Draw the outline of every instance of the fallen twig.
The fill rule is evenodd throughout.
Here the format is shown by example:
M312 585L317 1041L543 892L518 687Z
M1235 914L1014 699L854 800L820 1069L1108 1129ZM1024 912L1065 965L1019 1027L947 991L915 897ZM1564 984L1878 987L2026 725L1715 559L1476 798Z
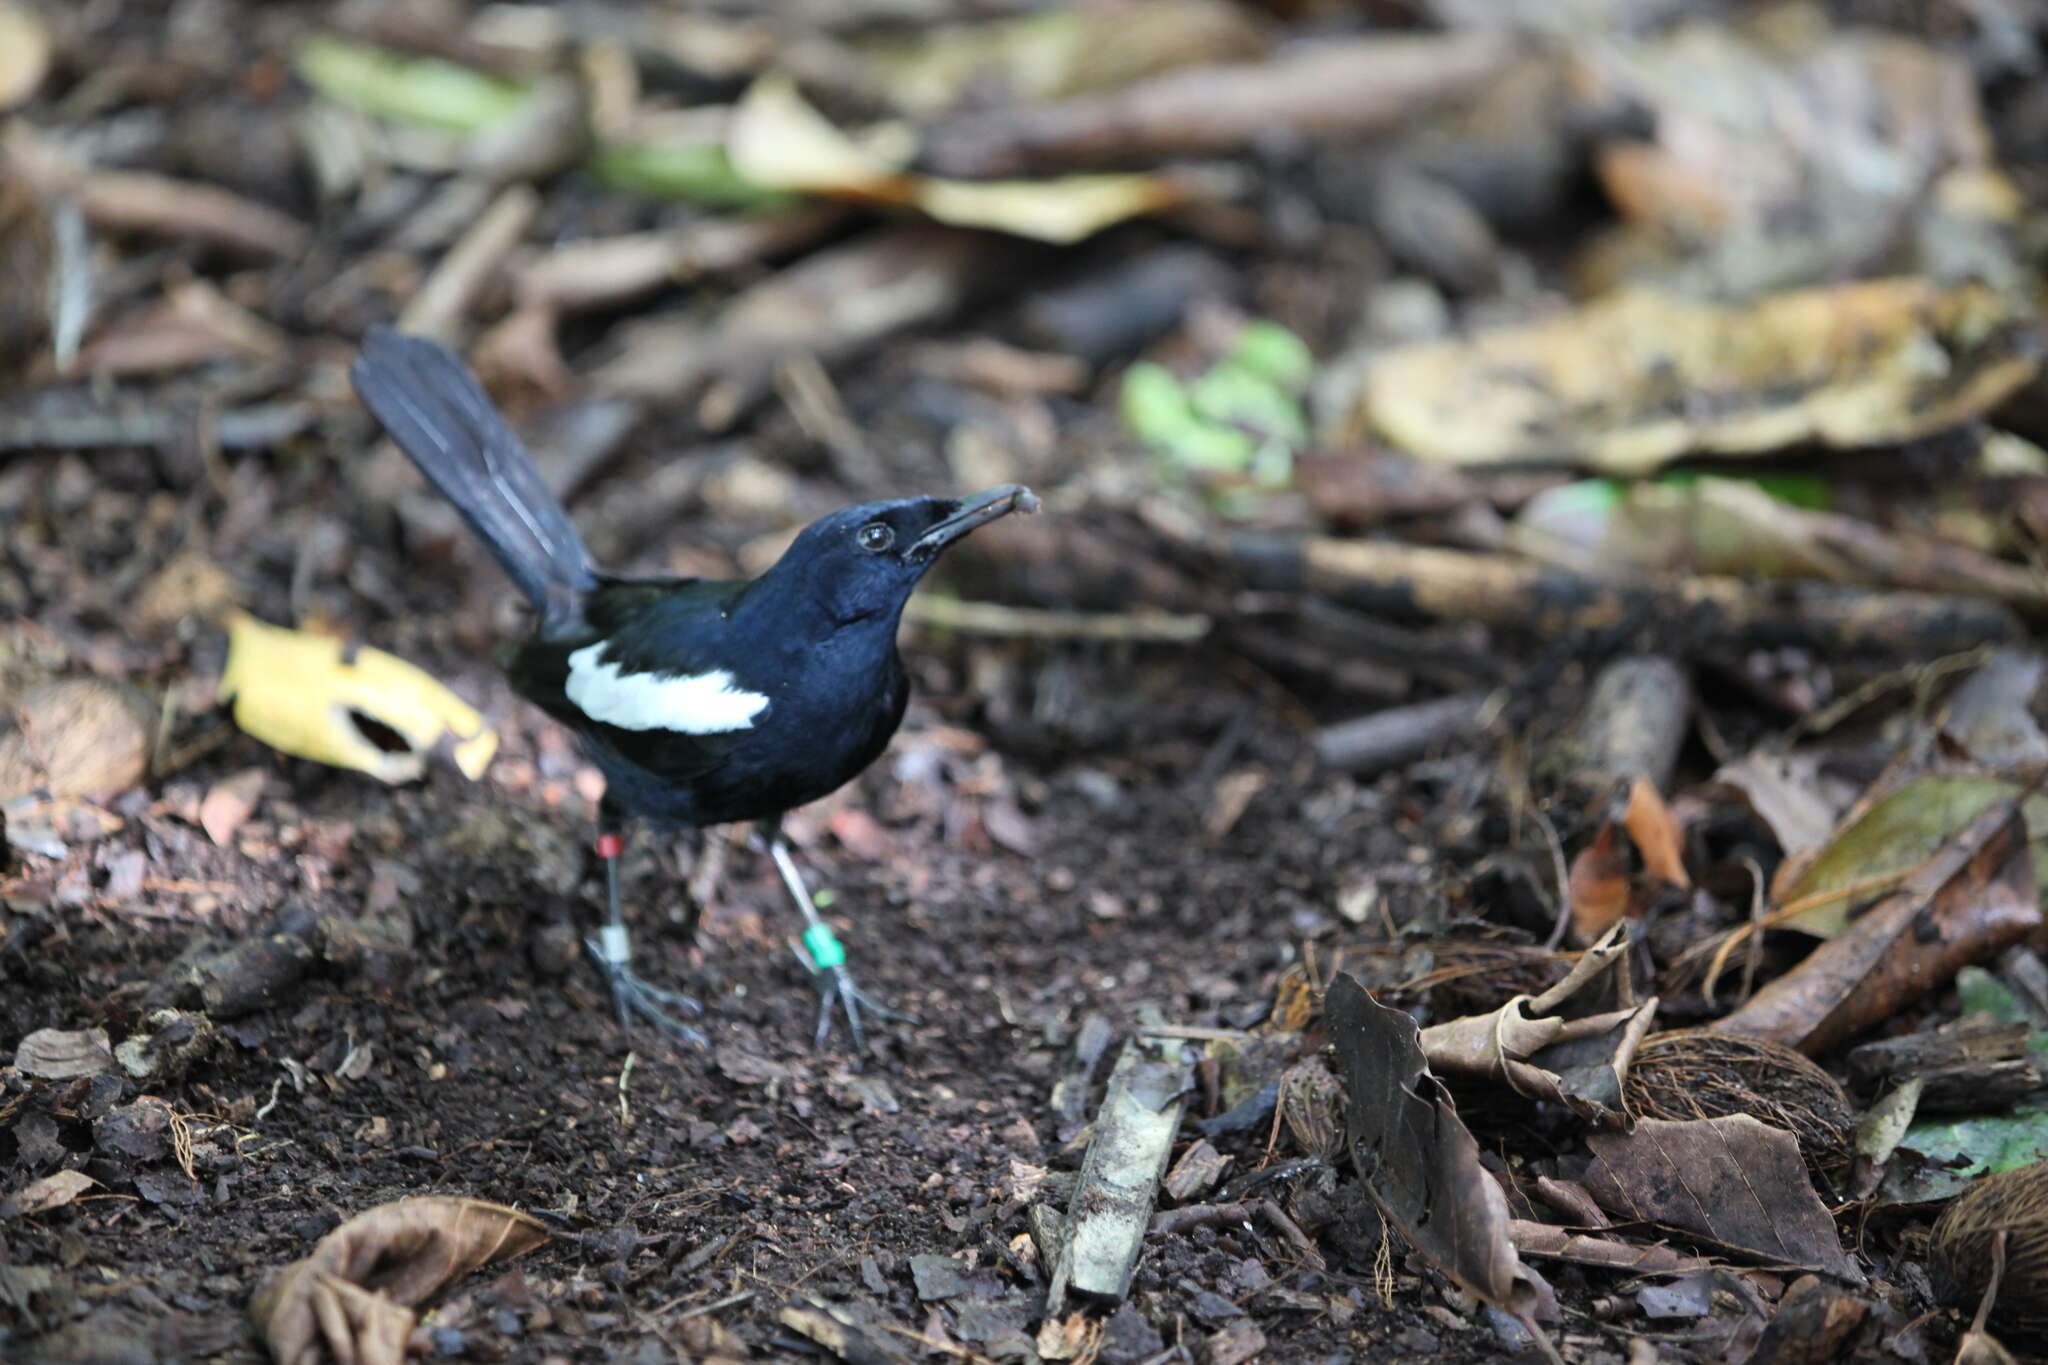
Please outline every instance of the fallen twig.
M1317 1269L1323 1269L1324 1261L1313 1242L1292 1218L1272 1199L1258 1199L1229 1204L1194 1205L1158 1213L1152 1218L1150 1232L1157 1236L1177 1235L1197 1227L1249 1223L1256 1217L1263 1219L1301 1254L1305 1262Z
M1212 623L1207 616L1145 611L1126 613L1083 613L1020 607L931 596L913 597L903 613L907 622L927 628L987 636L1019 638L1114 640L1157 643L1191 643L1206 637Z
M545 304L564 314L620 305L661 289L786 253L818 240L845 221L849 211L842 205L816 204L777 214L696 222L680 228L574 242L543 252L513 271L517 290L524 302Z
M1426 614L1534 631L1552 637L1610 631L1619 623L1638 618L1662 635L1661 645L1680 655L1736 644L1759 646L1805 645L1828 653L1924 656L1950 653L1994 641L2018 639L2022 630L2013 612L1999 604L1966 597L1868 590L1816 583L1764 584L1713 575L1625 581L1593 578L1518 558L1380 541L1244 536L1230 542L1224 553L1257 587L1322 592L1360 610Z
M447 252L398 317L399 331L454 342L460 321L496 269L522 237L541 207L540 195L529 185L517 182L501 191L482 215Z
M968 177L1020 176L1087 167L1137 164L1169 157L1232 152L1278 134L1356 138L1389 130L1424 108L1474 88L1501 71L1515 50L1493 35L1327 39L1263 63L1192 68L1152 78L1114 92L1040 105L1024 105L964 118L938 128L927 141L922 164L939 174Z
M1494 693L1474 691L1424 702L1384 709L1360 718L1324 728L1314 740L1318 756L1328 767L1355 774L1369 774L1410 760L1455 737L1470 735L1479 729Z

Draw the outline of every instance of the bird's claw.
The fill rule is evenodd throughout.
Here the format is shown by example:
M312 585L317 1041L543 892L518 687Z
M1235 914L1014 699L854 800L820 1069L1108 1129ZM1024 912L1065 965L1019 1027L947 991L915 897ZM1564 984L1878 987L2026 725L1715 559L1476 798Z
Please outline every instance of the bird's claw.
M669 1011L676 1010L692 1015L702 1015L703 1007L697 1000L685 994L655 986L638 976L624 963L608 957L599 938L594 936L585 939L586 949L604 972L621 1029L628 1028L632 1016L637 1016L677 1041L701 1048L708 1044L701 1032L676 1019Z
M914 1024L921 1022L916 1015L893 1009L861 989L843 964L822 970L814 966L798 951L799 960L803 961L820 993L819 1009L814 1034L814 1046L822 1048L830 1035L836 1008L845 1017L855 1054L866 1053L866 1038L863 1026L863 1013L891 1022Z

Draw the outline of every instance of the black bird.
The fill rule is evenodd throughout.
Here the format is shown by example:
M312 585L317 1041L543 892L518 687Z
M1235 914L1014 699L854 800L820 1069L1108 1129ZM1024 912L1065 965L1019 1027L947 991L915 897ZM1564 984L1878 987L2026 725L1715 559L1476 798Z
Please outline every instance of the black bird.
M619 895L619 864L629 816L694 828L743 821L760 822L771 857L806 921L807 965L822 989L817 1039L824 1040L835 999L845 1012L856 1049L863 1047L860 1008L890 1014L859 992L779 833L780 815L839 788L878 758L904 716L909 686L895 646L900 613L938 553L980 525L1038 504L1029 490L1009 484L963 500L922 497L848 507L807 526L772 569L752 580L628 579L600 573L525 449L457 356L437 343L378 327L369 333L350 374L358 396L430 481L450 500L538 612L534 632L510 656L506 670L516 690L576 732L608 783L600 808L598 848L607 869L608 920L585 944L606 975L623 1026L632 1012L691 1042L703 1039L662 1008L700 1009L690 998L652 986L633 973Z

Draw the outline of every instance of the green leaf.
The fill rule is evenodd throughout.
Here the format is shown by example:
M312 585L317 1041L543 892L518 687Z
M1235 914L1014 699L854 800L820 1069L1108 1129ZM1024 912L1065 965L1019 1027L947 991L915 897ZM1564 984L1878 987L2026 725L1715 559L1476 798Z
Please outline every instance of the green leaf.
M1241 331L1225 363L1252 372L1290 391L1299 392L1307 388L1314 375L1314 358L1308 346L1292 332L1270 321L1258 320L1247 324Z
M1228 361L1212 367L1187 390L1194 412L1214 422L1245 426L1258 433L1296 446L1307 442L1307 423L1299 402L1264 375Z
M1905 872L1921 864L1993 803L2016 792L2015 784L1988 777L1929 777L1912 781L1879 801L1836 837L1778 897L1785 904ZM1844 930L1860 901L1845 894L1784 922L1779 926L1825 938Z
M1242 473L1248 468L1257 452L1257 442L1248 434L1231 428L1197 424L1184 430L1162 449L1173 465L1185 470L1197 470L1224 473Z
M2032 1015L2010 989L1984 968L1972 965L1961 968L1956 976L1956 985L1963 1015L1985 1014L2003 1024L2031 1023Z
M515 115L530 93L528 87L443 60L399 55L381 48L325 36L304 39L295 53L295 65L301 77L327 98L383 119L466 134L496 125Z
M1691 471L1678 471L1661 475L1650 481L1658 485L1680 488L1690 487L1709 477L1751 484L1779 501L1808 510L1828 510L1832 501L1831 485L1826 479L1816 475L1800 474L1763 474L1740 479L1731 479L1725 475L1706 475Z
M1963 1176L2004 1172L2048 1157L2048 1111L2023 1106L2003 1115L1976 1116L1951 1122L1914 1124L1899 1145L1939 1162L1965 1162L1955 1173Z
M1787 474L1757 475L1752 482L1778 500L1807 510L1827 511L1832 506L1832 490L1829 481L1817 475Z
M753 208L792 201L788 193L766 189L743 178L734 169L721 142L677 142L610 144L599 149L590 163L591 170L606 187L626 192L728 208Z
M1153 362L1138 362L1129 367L1124 376L1120 393L1120 412L1125 428L1139 439L1148 443L1165 444L1199 423L1193 412L1186 390L1171 372Z

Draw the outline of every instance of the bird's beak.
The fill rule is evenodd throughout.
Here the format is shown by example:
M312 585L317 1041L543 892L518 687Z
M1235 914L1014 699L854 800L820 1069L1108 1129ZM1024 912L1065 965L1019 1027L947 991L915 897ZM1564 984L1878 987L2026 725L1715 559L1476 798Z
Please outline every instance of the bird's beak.
M907 556L913 562L927 562L952 543L978 528L1014 511L1030 513L1039 510L1039 499L1028 488L1014 484L1006 484L961 500L954 513L933 526L910 546Z

